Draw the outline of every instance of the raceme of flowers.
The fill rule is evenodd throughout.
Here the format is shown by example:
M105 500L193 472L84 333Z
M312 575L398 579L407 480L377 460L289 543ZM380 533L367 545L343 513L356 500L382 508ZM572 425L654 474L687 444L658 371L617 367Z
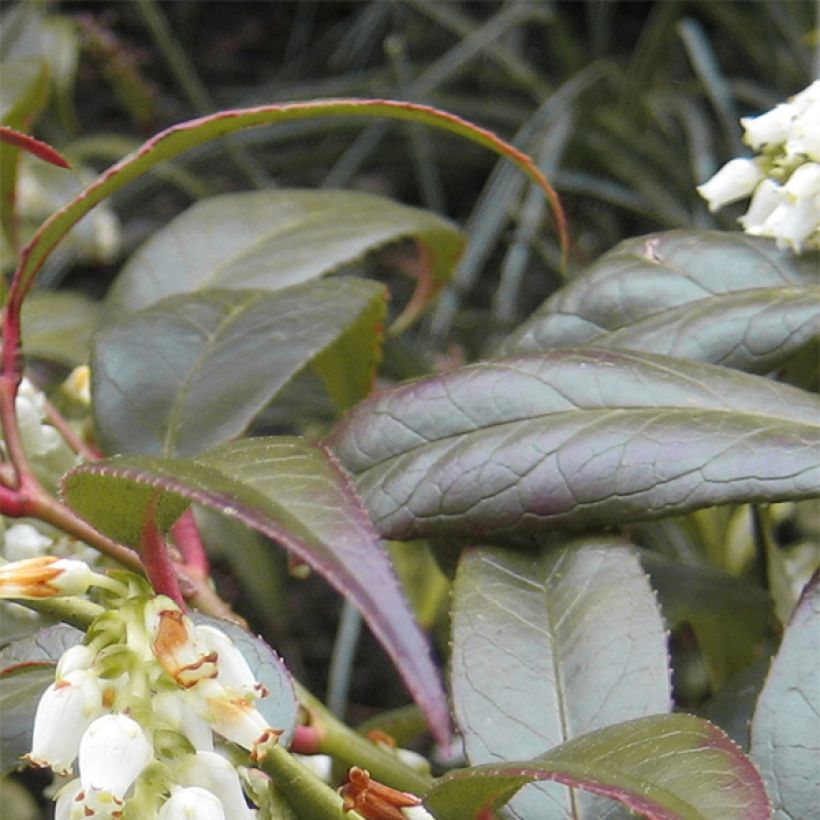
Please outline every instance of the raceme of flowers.
M779 247L789 247L796 252L820 249L820 79L787 101L757 117L741 118L745 141L758 154L753 158L738 158L730 160L709 180L697 189L708 202L710 210L715 211L732 202L751 197L748 209L739 220L746 233L775 239Z
M103 586L111 607L96 618L88 630L85 643L69 648L58 661L55 680L42 695L36 711L31 751L24 757L32 766L52 768L56 773L73 777L56 795L55 820L85 820L96 818L179 820L191 817L219 820L251 820L257 812L248 806L236 767L219 752L229 752L228 741L244 748L256 762L276 743L281 732L269 726L255 704L267 694L230 638L214 626L194 624L167 596L153 596L144 582L125 573L97 576L84 562L45 557L0 566L0 596L26 598L83 593L91 585Z

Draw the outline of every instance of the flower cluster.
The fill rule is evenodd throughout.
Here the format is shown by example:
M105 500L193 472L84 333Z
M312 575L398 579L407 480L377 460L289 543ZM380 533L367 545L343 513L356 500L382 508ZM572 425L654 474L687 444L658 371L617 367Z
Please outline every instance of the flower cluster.
M218 628L193 623L168 597L151 597L146 587L135 597L133 587L142 581L128 580L128 593L119 596L119 607L106 610L90 626L85 643L66 650L57 665L56 678L39 700L28 763L68 776L77 773L56 795L55 820L106 818L177 820L194 817L210 820L249 820L257 815L247 804L237 769L226 759L227 743L236 743L258 761L282 734L269 726L255 704L266 693L232 640Z
M753 158L736 158L727 163L709 180L697 189L708 202L710 210L715 211L727 204L751 196L749 208L739 221L747 233L776 239L779 247L790 247L799 254L803 249L820 249L820 79L788 101L759 116L740 119L744 130L744 141L759 155Z

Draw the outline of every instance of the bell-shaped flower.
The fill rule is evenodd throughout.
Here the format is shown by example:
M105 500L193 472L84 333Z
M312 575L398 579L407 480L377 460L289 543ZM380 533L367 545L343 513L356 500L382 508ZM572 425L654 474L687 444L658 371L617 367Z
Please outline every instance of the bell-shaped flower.
M228 817L238 820L253 820L256 816L256 812L247 806L242 787L236 768L220 755L214 752L199 752L186 758L176 774L178 782L185 786L198 786L206 789L218 797Z
M151 702L152 708L156 716L165 722L168 726L186 737L196 751L213 751L213 734L210 724L194 710L188 700L180 692L163 692L154 696Z
M83 561L46 556L42 556L8 563L0 566L0 598L35 599L83 594L100 577Z
M54 820L72 820L83 817L84 809L82 802L82 785L80 779L78 778L69 782L60 789L56 796L54 815Z
M783 103L763 114L753 117L740 118L740 122L744 129L744 142L755 150L774 145L779 145L785 142L789 136L793 120L799 111L793 103Z
M748 197L766 176L754 160L745 158L737 158L729 161L712 177L705 183L697 187L697 191L707 200L710 211L715 211L732 202Z
M195 786L177 789L160 809L158 815L158 820L227 820L227 815L218 797L211 792L203 788Z
M748 210L739 220L745 231L752 233L754 229L759 228L771 214L784 200L784 195L782 186L772 180L767 178L758 185L752 197Z
M39 767L50 767L58 773L66 774L70 772L88 727L103 711L102 689L98 678L93 671L80 669L68 673L49 686L39 700L34 721L32 749L24 758L32 765Z
M776 238L778 247L790 247L798 254L806 242L815 234L820 235L820 197L813 197L794 203L783 203L778 206L758 229L749 229L749 233ZM818 239L815 235L812 245Z
M203 680L217 677L217 652L208 650L198 637L193 623L176 605L172 600L164 596L158 596L145 606L145 624L153 650L158 661L168 674L183 688L188 688Z
M236 646L229 636L219 629L209 625L199 625L195 627L197 636L208 650L217 653L217 680L228 689L244 695L256 697L264 697L267 693L265 687L257 681L247 661L242 653Z
M252 756L262 756L267 748L277 742L281 731L270 727L259 711L245 698L232 693L216 680L204 680L185 693L194 710L207 720L214 731L222 737L252 752Z
M57 679L63 678L70 673L79 670L85 670L89 669L93 666L96 654L90 647L84 644L78 644L69 648L62 654L57 663L56 672Z
M120 714L109 714L96 719L85 732L80 743L79 754L79 770L84 792L95 789L112 795L121 800L137 778L154 756L153 747L141 726L128 716Z
M797 201L810 198L820 194L820 163L814 162L806 162L797 168L791 175L788 180L783 186L783 190L786 196L793 201ZM817 126L820 131L820 119Z

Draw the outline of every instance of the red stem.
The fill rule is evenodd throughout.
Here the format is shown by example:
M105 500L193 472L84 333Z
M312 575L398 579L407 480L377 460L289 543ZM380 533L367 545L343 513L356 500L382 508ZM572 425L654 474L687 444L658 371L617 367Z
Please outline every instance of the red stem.
M194 515L193 510L189 507L172 527L171 531L175 542L184 560L185 566L189 573L206 579L210 573L210 567L206 551L199 532Z
M147 575L156 593L166 595L176 602L184 612L187 608L179 584L175 567L170 557L167 546L156 521L156 510L159 496L155 495L147 506L141 539L141 552Z

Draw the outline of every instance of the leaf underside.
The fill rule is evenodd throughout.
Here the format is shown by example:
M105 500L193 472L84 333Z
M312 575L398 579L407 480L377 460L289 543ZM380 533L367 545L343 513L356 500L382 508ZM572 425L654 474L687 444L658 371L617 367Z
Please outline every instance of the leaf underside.
M123 456L80 466L65 476L62 491L70 505L99 529L125 543L137 544L146 506L160 492L156 519L163 530L192 502L231 517L269 537L310 565L360 609L372 630L393 659L411 694L424 710L435 736L445 742L449 732L449 717L443 690L427 645L402 594L383 547L348 480L328 452L297 437L245 439L218 447L192 461L134 456Z
M635 548L620 539L592 538L538 554L486 548L467 551L462 557L453 591L451 682L456 718L471 765L519 758L534 757L573 738L615 723L669 711L671 700L665 625ZM529 786L513 799L509 811L518 818L605 817L608 801L581 794L572 796L566 788L554 785Z

